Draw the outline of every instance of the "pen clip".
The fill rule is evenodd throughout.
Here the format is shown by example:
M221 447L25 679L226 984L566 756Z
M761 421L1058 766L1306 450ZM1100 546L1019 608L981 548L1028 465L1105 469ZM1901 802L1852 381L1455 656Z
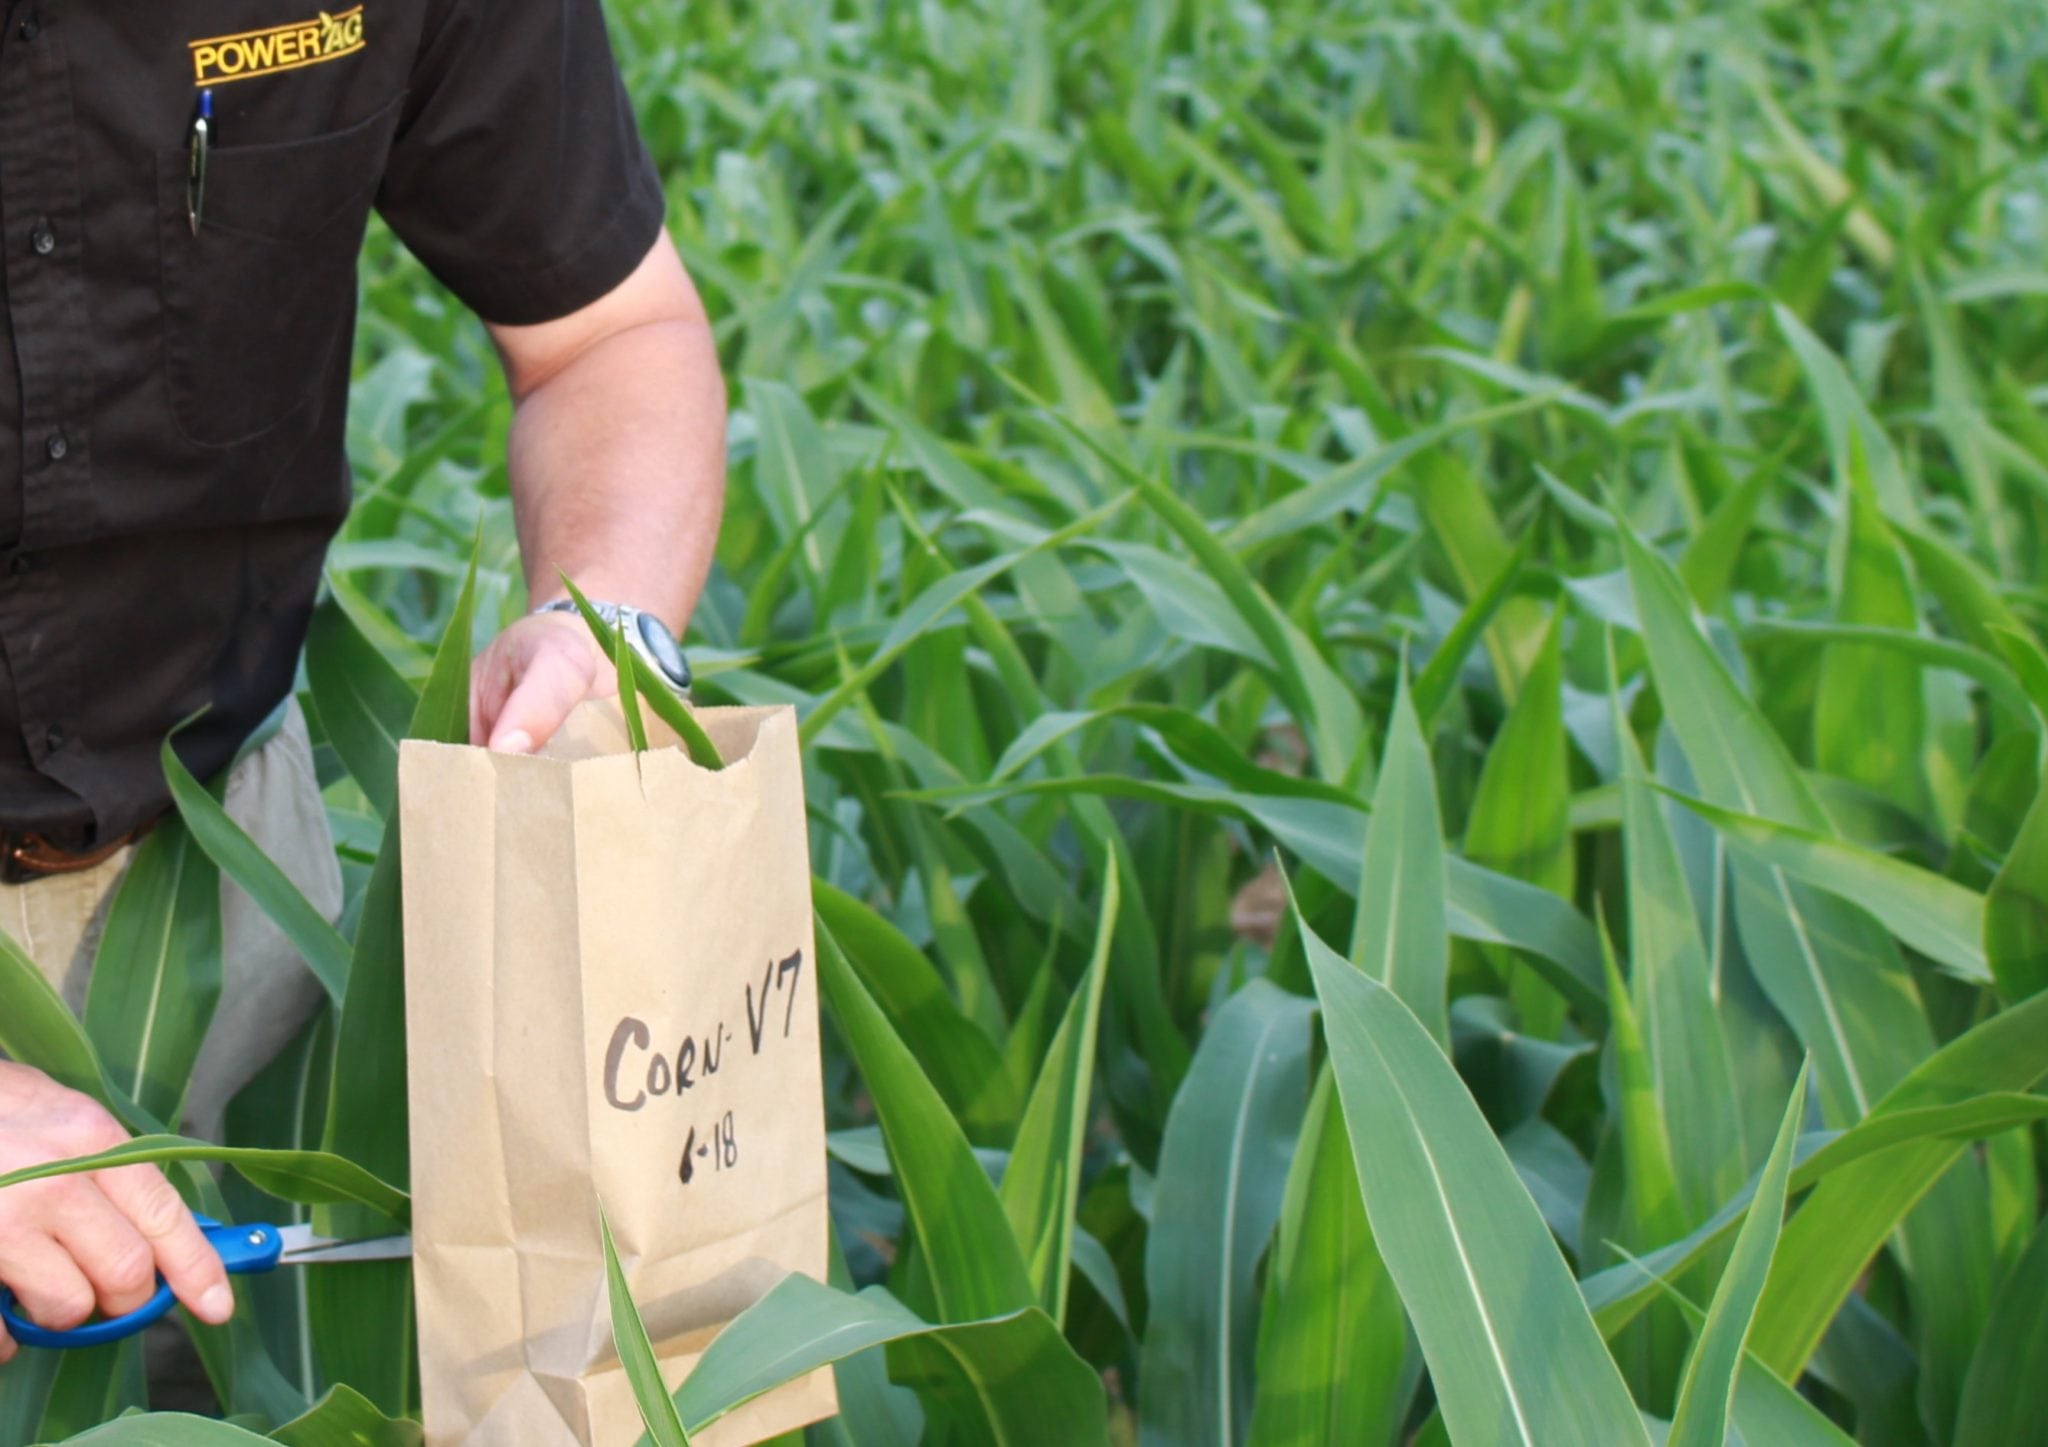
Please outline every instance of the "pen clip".
M193 236L199 235L203 213L205 187L213 117L213 93L210 88L201 91L195 116L191 123L189 139L189 165L187 181L187 200L188 220Z

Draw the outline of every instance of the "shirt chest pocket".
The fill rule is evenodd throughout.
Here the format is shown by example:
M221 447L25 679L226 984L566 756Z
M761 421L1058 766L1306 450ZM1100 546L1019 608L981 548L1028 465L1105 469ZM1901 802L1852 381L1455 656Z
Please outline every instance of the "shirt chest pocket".
M212 150L207 163L199 227L193 229L188 210L189 153L182 149L157 155L158 217L165 380L179 425L191 442L210 447L236 447L315 415L352 332L358 251L401 107L402 96L354 126L308 139Z

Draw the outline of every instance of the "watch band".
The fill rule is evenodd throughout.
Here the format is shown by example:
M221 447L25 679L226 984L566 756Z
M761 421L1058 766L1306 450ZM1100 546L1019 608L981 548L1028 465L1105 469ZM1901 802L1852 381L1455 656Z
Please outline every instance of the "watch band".
M692 681L692 673L684 651L664 622L656 615L628 605L592 600L590 607L610 628L623 628L630 647L677 693L688 696ZM534 608L533 613L564 613L581 616L574 600L564 598Z

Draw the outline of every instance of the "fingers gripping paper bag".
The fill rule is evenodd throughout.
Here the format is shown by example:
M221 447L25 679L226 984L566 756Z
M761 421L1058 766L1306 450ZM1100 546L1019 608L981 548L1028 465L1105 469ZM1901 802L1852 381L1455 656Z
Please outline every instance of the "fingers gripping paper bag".
M829 1226L809 870L795 715L787 708L701 710L698 716L729 765L722 772L697 768L650 717L650 752L632 754L615 702L583 705L540 757L416 742L403 745L400 770L416 1286L427 1442L479 1447L633 1443L643 1429L611 1338L598 1205L608 1213L623 1266L672 1390L725 1324L792 1271L824 1279ZM830 1415L837 1405L829 1371L761 1397L693 1440L714 1447L751 1443Z

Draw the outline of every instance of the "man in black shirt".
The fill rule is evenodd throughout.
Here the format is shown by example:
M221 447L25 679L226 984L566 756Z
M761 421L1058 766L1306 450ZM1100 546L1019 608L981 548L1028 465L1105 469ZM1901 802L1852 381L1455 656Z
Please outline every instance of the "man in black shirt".
M563 571L593 596L683 625L708 568L722 501L724 398L706 316L664 230L661 188L636 132L595 0L369 0L335 13L293 0L215 0L106 8L67 0L0 0L0 713L0 867L24 898L81 869L117 872L122 849L168 805L156 750L177 722L204 708L176 746L198 775L216 774L289 693L329 538L347 513L352 487L342 443L359 247L373 206L430 269L490 325L517 406L508 446L513 503L532 602L556 600ZM219 1264L162 1176L141 1166L0 1191L0 1277L36 1319L57 1328L140 1305L159 1270L198 1317L219 1322L233 1307ZM574 617L542 612L509 626L476 661L473 741L509 751L537 748L582 698L613 686L608 665ZM0 1061L0 1172L112 1145L122 1132L97 1106L22 1066ZM73 965L37 956L54 979Z

